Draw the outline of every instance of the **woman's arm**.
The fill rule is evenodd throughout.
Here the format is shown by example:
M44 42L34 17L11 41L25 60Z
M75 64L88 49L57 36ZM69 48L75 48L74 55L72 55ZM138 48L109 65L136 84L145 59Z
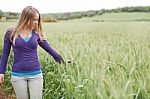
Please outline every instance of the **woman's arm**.
M61 64L62 62L64 65L64 61L60 54L59 54L50 46L46 40L41 41L43 42L39 42L39 45L47 52L55 59L55 61Z
M7 63L10 51L11 47L11 43L12 44L10 40L10 35L11 31L8 29L5 34L4 37L3 50L0 61L0 74L5 74Z

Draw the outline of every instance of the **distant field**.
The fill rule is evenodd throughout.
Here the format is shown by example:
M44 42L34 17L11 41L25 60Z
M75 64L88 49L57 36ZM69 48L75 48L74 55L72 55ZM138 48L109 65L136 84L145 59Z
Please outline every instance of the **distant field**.
M103 22L104 21L110 22L113 21L111 22L119 21L117 22L121 21L119 22L126 21L150 21L150 13L144 13L146 12L140 13L135 13L137 12L132 13L128 13L124 12L125 13L107 13L99 16L89 17L84 18L80 19L70 20L73 21L83 21L81 22L86 21L84 22L89 21L94 21L98 20Z
M49 42L56 50L60 52L64 59L71 59L75 61L75 64L68 64L65 66L54 63L52 58L47 54L39 47L39 56L41 63L44 66L43 71L45 79L44 88L44 99L51 99L55 98L62 99L122 99L150 99L150 20L150 13L119 13L121 14L113 13L110 14L105 14L101 16L94 16L96 17L78 19L66 21L62 21L55 23L43 23L43 28ZM14 24L16 22L0 22L0 36L2 37L5 30L9 26ZM5 92L9 92L12 91L11 85L9 84L10 78L9 79L10 72L8 72L6 79ZM92 20L104 20L97 22ZM9 66L12 62L10 57ZM0 39L2 42L2 38Z

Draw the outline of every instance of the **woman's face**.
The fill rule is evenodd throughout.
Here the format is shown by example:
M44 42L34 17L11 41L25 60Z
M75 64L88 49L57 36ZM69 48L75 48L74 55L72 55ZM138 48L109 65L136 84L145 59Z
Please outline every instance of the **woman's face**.
M33 25L32 23L32 29L35 29L38 25L39 19L39 15L40 14L36 13L32 20Z

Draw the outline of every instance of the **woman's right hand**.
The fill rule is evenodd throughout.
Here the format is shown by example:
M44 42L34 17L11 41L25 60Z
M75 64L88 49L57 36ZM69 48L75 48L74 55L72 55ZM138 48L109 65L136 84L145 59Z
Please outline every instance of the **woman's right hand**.
M4 82L4 74L0 74L0 86L2 86Z

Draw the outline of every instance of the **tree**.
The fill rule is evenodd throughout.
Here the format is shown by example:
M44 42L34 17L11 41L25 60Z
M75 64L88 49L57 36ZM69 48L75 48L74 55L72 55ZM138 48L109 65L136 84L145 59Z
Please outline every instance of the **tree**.
M3 13L1 9L0 11L0 17L4 16L3 15Z

